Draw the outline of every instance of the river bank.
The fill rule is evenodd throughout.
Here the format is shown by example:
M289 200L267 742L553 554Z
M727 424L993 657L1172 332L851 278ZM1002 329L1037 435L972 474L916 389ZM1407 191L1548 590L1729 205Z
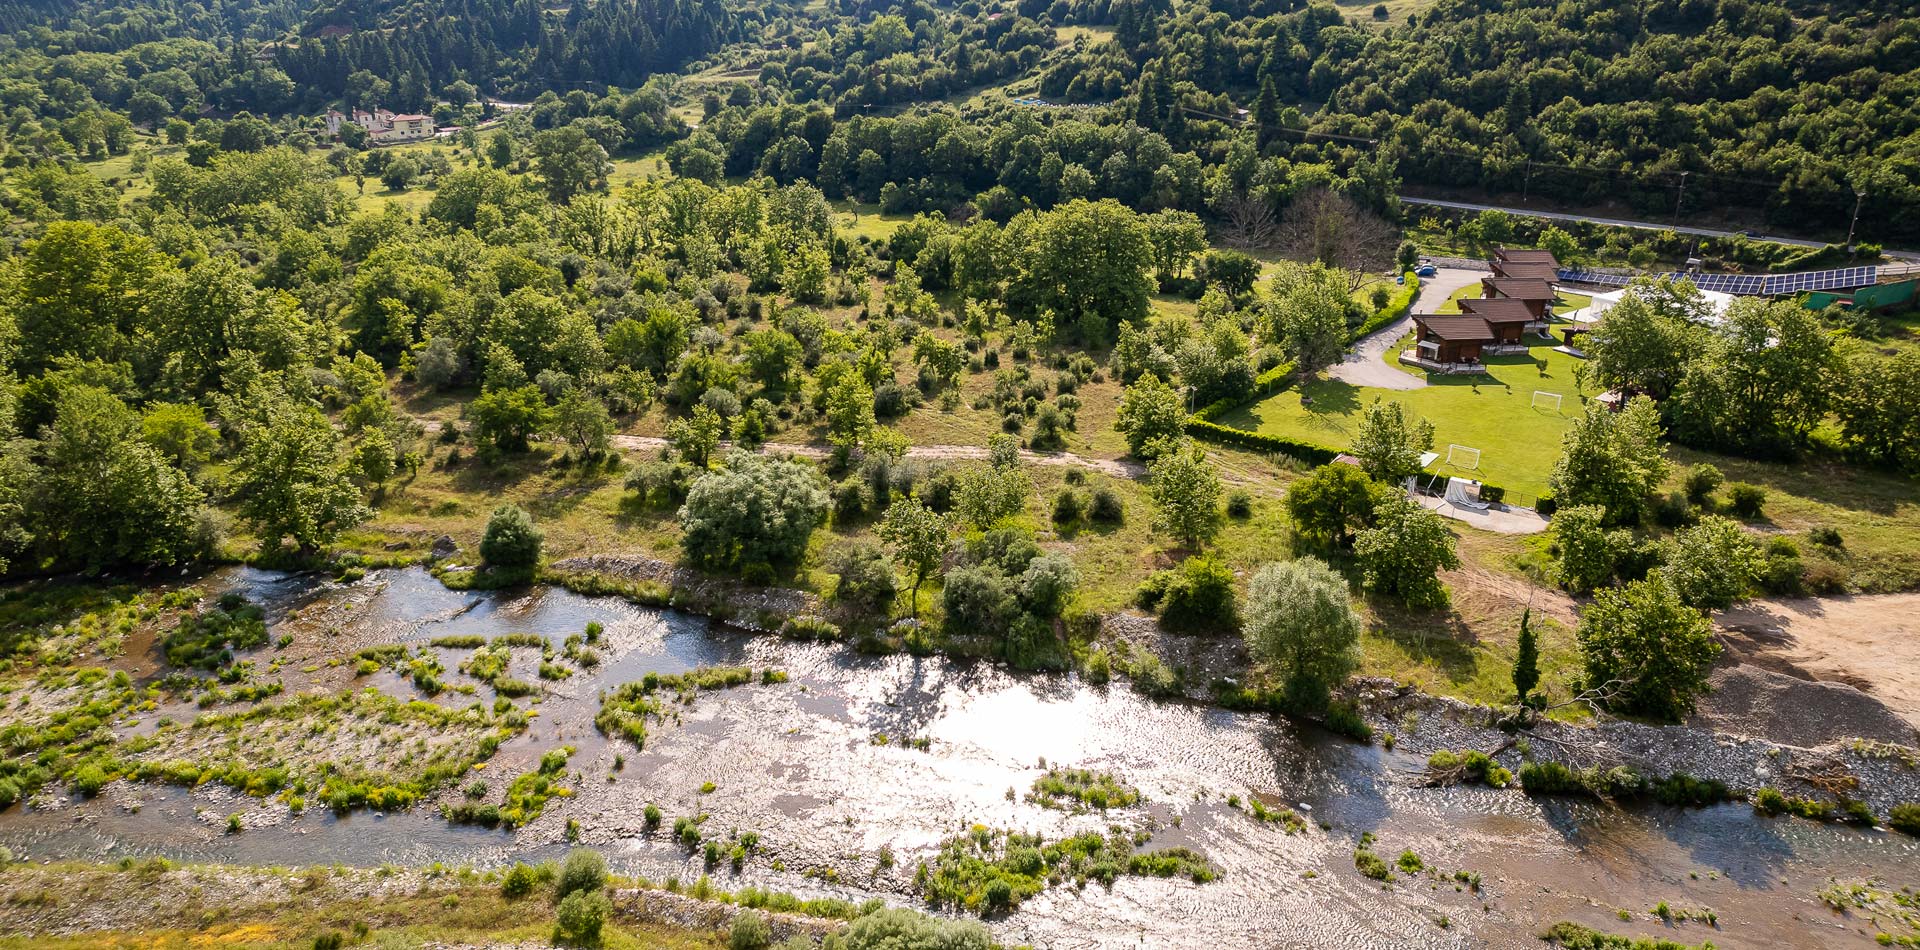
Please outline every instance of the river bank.
M1608 931L1655 935L1674 926L1648 911L1659 903L1714 908L1717 926L1691 923L1673 938L1722 945L1834 946L1836 932L1870 946L1874 927L1828 911L1818 894L1828 881L1920 880L1920 853L1899 833L1759 815L1743 802L1693 809L1528 796L1511 789L1427 786L1426 754L1441 747L1491 749L1508 739L1479 710L1380 685L1363 706L1381 739L1365 746L1302 723L1200 703L1150 701L1129 688L934 656L863 655L844 646L755 635L690 614L549 587L483 592L450 590L420 568L375 570L352 582L234 568L202 580L208 595L237 590L264 605L274 638L289 637L274 666L288 697L374 691L403 701L457 708L497 701L489 682L469 674L483 643L560 642L597 623L599 662L554 680L539 679L540 650L513 646L504 675L536 685L536 693L513 703L528 721L480 766L405 809L293 810L284 797L251 798L215 781L184 787L113 780L91 799L54 788L0 815L0 843L29 860L151 858L243 865L476 866L555 859L576 842L602 850L616 871L657 881L711 878L716 889L768 888L814 898L925 905L917 870L974 827L1022 831L1049 839L1119 828L1146 855L1184 847L1206 858L1212 880L1123 876L1108 884L1050 887L988 922L1002 942L1095 947L1248 945L1365 947L1534 946L1540 927L1562 919ZM595 728L601 697L625 683L722 664L782 673L675 704L639 746ZM493 828L449 823L437 809L464 804L476 778L486 803L557 750L572 747L555 779L567 789L522 826ZM1551 724L1540 735L1605 735L1608 755L1639 755L1655 775L1654 744L1673 742L1678 756L1723 755L1726 772L1767 754L1756 746L1721 753L1679 733ZM1103 810L1047 808L1033 793L1052 768L1103 773L1138 791L1139 802ZM389 668L361 676L344 657L389 643L440 664L438 698ZM131 710L111 730L123 738L154 734L159 718L197 716L190 707ZM1419 859L1381 883L1356 868L1355 848ZM129 640L113 668L153 671L153 644ZM738 865L703 854L705 841L724 849L751 832L757 845ZM696 819L698 847L675 835L677 818ZM1530 753L1553 755L1545 738Z

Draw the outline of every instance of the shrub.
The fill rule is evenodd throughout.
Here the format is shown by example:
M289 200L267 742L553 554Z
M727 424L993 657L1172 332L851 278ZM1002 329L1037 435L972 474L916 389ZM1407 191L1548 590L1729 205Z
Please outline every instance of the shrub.
M1071 489L1062 489L1056 497L1053 506L1052 519L1055 524L1066 526L1078 522L1082 514L1082 507L1078 494Z
M574 891L561 901L556 911L554 942L562 945L585 946L597 945L604 925L611 912L611 903L602 891Z
M1751 520L1762 516L1766 493L1763 488L1747 483L1731 483L1727 489L1730 509L1741 518Z
M1335 702L1328 706L1323 722L1329 730L1360 742L1372 742L1373 730L1360 714L1356 706L1346 702Z
M841 629L833 623L816 615L800 615L785 619L779 631L780 636L787 639L837 641L843 636Z
M502 505L494 511L487 525L480 547L481 556L488 565L509 569L526 569L537 565L541 554L543 536L528 513L516 505Z
M1844 547L1844 542L1841 534L1837 529L1830 526L1818 526L1808 530L1808 538L1815 545L1837 549Z
M729 936L729 950L765 950L772 942L771 928L765 917L756 910L747 909L739 912L733 920Z
M1694 517L1693 505L1682 491L1674 491L1665 496L1655 505L1654 514L1656 522L1665 527L1676 528L1689 524Z
M828 568L839 577L833 592L834 601L864 613L883 613L893 604L898 590L892 562L878 546L864 542L857 542L840 549L834 556Z
M71 786L84 797L90 798L98 794L108 780L106 773L98 764L88 763L75 770L71 778Z
M1902 803L1893 807L1889 813L1887 822L1890 827L1909 835L1920 836L1920 804L1912 803Z
M604 889L607 879L607 871L604 858L594 851L587 849L576 849L568 853L562 864L555 887L554 900L558 902L577 892L596 892Z
M1368 849L1361 847L1354 850L1354 862L1356 867L1364 876L1376 880L1384 881L1388 879L1391 873L1389 866L1385 861Z
M1090 519L1097 523L1108 524L1121 524L1124 519L1124 506L1118 495L1113 489L1104 486L1095 490L1088 512Z
M503 878L501 888L502 895L509 899L516 899L530 894L538 881L538 874L534 868L523 863L515 863Z
M1519 771L1519 779L1524 792L1529 795L1547 795L1586 794L1587 788L1575 771L1560 763L1549 761L1523 763Z
M1223 562L1211 556L1195 556L1187 559L1170 572L1158 601L1162 621L1171 629L1227 631L1237 628L1237 609L1231 569Z
M1684 478L1684 490L1686 495L1693 503L1704 505L1708 499L1724 482L1724 476L1718 468L1710 464L1703 463L1690 467Z
M1226 505L1226 512L1230 517L1243 520L1252 516L1252 495L1244 489L1237 489L1229 494Z

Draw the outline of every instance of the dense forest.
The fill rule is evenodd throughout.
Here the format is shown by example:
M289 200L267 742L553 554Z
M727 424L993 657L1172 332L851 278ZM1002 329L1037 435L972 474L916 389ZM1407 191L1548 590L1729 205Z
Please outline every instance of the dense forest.
M1218 165L1240 119L1257 129L1254 157L1350 170L1363 158L1415 186L1548 198L1580 205L1622 199L1647 216L1746 206L1802 228L1844 230L1859 198L1861 232L1887 240L1912 236L1920 192L1915 110L1920 20L1881 5L1675 2L1483 4L1444 0L1396 22L1347 20L1336 8L1295 3L1067 4L939 9L922 2L813 10L694 1L615 0L551 10L531 0L474 0L452 5L384 2L300 3L12 4L0 9L11 34L0 49L9 142L31 157L50 126L80 156L126 148L115 115L146 127L209 110L277 117L315 113L330 103L423 112L439 102L641 87L649 78L714 59L742 66L743 86L709 92L708 115L723 106L790 105L826 109L836 120L960 100L971 91L1035 75L1042 96L1097 105L1078 118L1109 131L1135 127L1163 136L1171 148L1148 174L1188 151ZM766 149L753 122L731 121L715 129L734 153ZM829 163L824 136L803 137L814 155L781 154L781 168ZM1057 28L1096 24L1112 41L1056 44ZM980 189L976 172L966 194L922 194L916 207L952 206ZM1066 159L1101 180L1107 169Z

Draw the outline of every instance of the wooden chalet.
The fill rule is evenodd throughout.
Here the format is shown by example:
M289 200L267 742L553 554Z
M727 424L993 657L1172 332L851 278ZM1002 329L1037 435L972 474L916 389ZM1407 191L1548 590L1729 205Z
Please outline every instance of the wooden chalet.
M1483 297L1491 299L1511 299L1524 303L1537 321L1544 322L1550 319L1551 307L1557 296L1550 282L1535 278L1517 278L1489 277L1482 280Z
M1551 283L1557 280L1560 265L1550 252L1544 250L1530 249L1498 248L1488 262L1495 278L1541 280Z
M1545 332L1545 323L1537 318L1524 302L1508 298L1459 300L1463 313L1483 320L1487 325L1493 342L1486 349L1494 353L1522 352L1525 348L1524 335L1529 329Z
M1416 329L1416 347L1401 353L1401 362L1442 373L1479 372L1481 356L1486 349L1498 345L1494 330L1486 319L1472 314L1449 315L1415 314L1413 318Z

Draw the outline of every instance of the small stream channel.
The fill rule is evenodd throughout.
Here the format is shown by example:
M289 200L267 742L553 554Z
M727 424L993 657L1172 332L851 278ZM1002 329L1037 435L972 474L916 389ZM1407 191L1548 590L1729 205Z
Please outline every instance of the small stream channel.
M1002 941L1060 948L1540 946L1536 933L1555 920L1718 947L1873 946L1870 923L1828 911L1815 894L1830 879L1877 878L1894 887L1920 882L1920 846L1901 834L1756 817L1747 806L1621 809L1585 802L1537 802L1510 790L1415 788L1419 758L1355 744L1268 717L1145 700L1127 689L935 658L861 656L844 647L749 636L692 616L546 588L489 594L449 591L421 569L380 571L350 585L236 567L203 579L204 591L241 590L267 607L274 634L294 635L280 673L288 693L373 685L400 697L419 698L411 683L389 672L354 681L350 663L325 665L368 644L532 631L559 642L594 621L604 624L599 667L546 685L530 729L501 747L484 774L498 789L550 749L573 744L574 797L552 799L540 819L514 833L448 824L429 801L407 812L336 815L315 806L302 815L210 785L196 790L116 782L95 800L59 799L0 812L0 842L23 858L110 861L126 856L263 865L498 864L560 856L568 820L622 872L692 882L703 863L642 822L648 802L673 817L705 812L707 834L756 831L763 850L737 874L723 862L710 872L720 889L748 886L910 904L914 865L973 823L1057 835L1116 826L1152 832L1147 849L1180 845L1203 852L1220 871L1214 883L1122 877L1114 887L1052 888L991 925ZM644 751L601 737L592 724L600 692L645 675L722 662L783 669L790 681L705 693L680 719L654 728ZM1044 763L1109 771L1145 793L1142 806L1076 816L1023 801ZM1387 861L1410 848L1434 868L1480 875L1479 892L1433 876L1402 876L1386 887L1354 870L1353 846L1368 831ZM1314 824L1295 835L1228 805L1228 795L1296 809ZM150 641L130 640L117 665L140 677L161 668ZM1719 923L1663 924L1647 912L1662 901L1679 910L1712 909ZM511 675L536 682L537 651L516 650ZM150 712L123 730L151 729L159 716L191 717L191 707ZM449 685L471 681L456 671L466 650L442 650ZM226 815L245 812L248 831L225 834ZM483 685L472 698L446 693L443 704L493 700Z

